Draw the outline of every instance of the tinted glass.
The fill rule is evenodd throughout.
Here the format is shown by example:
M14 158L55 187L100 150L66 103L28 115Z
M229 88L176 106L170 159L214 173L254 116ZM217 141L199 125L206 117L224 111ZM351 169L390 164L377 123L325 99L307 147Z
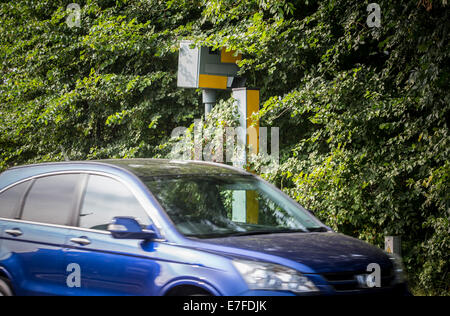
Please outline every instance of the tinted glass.
M29 182L24 183L20 184L13 187L0 194L0 218L8 218L12 219L15 218L17 210L18 210L21 199L27 188L28 188Z
M69 225L71 221L72 213L76 196L77 187L79 175L58 175L37 179L33 185L26 199L22 215L23 220L62 225Z
M114 217L123 216L134 217L142 224L146 226L150 225L150 221L145 211L130 190L118 181L107 177L99 176L90 176L82 208L80 215L79 226L83 228L102 230L107 230L108 225L110 224Z
M325 227L299 205L291 201L285 196L263 182L252 177L240 176L211 176L184 176L152 178L142 178L144 182L155 195L181 233L190 236L202 238L223 237L227 236L295 232L326 231Z

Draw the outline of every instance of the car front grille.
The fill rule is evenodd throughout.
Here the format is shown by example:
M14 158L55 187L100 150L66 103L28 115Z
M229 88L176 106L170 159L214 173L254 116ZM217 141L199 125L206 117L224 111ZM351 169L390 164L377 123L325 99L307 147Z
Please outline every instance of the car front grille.
M340 292L361 290L365 286L360 285L357 279L357 275L366 275L370 273L366 271L353 271L349 272L329 273L323 274L323 276L334 289L335 291ZM392 268L387 269L381 269L381 288L385 288L391 286L394 280L395 276Z

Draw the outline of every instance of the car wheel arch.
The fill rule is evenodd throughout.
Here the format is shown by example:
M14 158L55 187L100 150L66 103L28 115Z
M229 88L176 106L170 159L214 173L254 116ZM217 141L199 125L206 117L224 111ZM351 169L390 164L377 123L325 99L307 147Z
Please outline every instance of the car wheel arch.
M8 272L2 268L0 266L0 290L7 296L13 296L14 294L14 290L12 285L11 278Z
M219 296L223 295L213 286L209 284L202 280L195 280L189 279L191 280L177 280L168 284L161 290L162 296L190 296L194 295L211 296Z
M12 281L12 277L10 273L4 268L0 266L0 277L6 279L11 282Z

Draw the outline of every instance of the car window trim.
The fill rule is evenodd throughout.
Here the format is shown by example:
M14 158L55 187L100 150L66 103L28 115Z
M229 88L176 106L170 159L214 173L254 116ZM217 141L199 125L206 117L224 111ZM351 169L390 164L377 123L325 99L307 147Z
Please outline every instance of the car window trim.
M86 175L88 176L93 175L104 176L110 178L119 182L125 186L133 195L144 210L152 223L154 227L157 231L155 232L162 238L158 238L158 240L165 240L165 235L162 229L162 225L156 220L151 216L151 212L144 206L141 200L134 189L125 181L121 177L111 174L105 172L89 170L67 170L65 171L57 171L51 172L30 176L14 183L0 190L0 194L16 185L18 185L27 181L32 180L33 184L37 179L51 176L71 174L75 174ZM78 229L83 231L94 232L99 232L101 233L106 231L88 229L82 228L75 226L68 226L53 224L39 222L25 221L20 219L14 219L14 221L31 223L38 224L42 224L46 226L59 227L69 227L72 229ZM24 204L26 196L22 202L20 214L22 216ZM82 205L80 205L80 209L77 210L76 215L78 217ZM84 192L87 186L87 181L84 186ZM30 186L27 193L28 194L32 187ZM139 182L141 180L138 178ZM109 232L106 233L110 234Z
M30 224L34 225L50 227L59 228L70 230L77 230L96 233L99 233L107 235L111 235L111 233L107 231L103 231L97 230L88 229L72 226L61 225L57 224L53 224L40 222L30 221L18 219L0 218L2 221L9 222L25 224Z
M71 225L73 227L79 227L79 221L81 209L82 208L86 190L87 190L87 185L90 175L86 173L82 173L84 174L80 174L80 180L77 189L76 197L72 212Z
M25 202L36 180L37 179L34 179L30 180L28 185L26 189L22 195L19 203L18 204L15 216L15 219L20 220L23 214L23 210L24 208Z

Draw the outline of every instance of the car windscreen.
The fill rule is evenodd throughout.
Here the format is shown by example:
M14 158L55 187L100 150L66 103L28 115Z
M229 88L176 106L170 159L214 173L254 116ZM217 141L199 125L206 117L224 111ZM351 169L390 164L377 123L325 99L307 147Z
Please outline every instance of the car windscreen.
M156 197L180 232L188 237L209 238L277 233L320 231L328 231L322 224L308 213L299 205L293 202L271 186L253 176L221 175L184 175L182 176L147 177L142 180Z

